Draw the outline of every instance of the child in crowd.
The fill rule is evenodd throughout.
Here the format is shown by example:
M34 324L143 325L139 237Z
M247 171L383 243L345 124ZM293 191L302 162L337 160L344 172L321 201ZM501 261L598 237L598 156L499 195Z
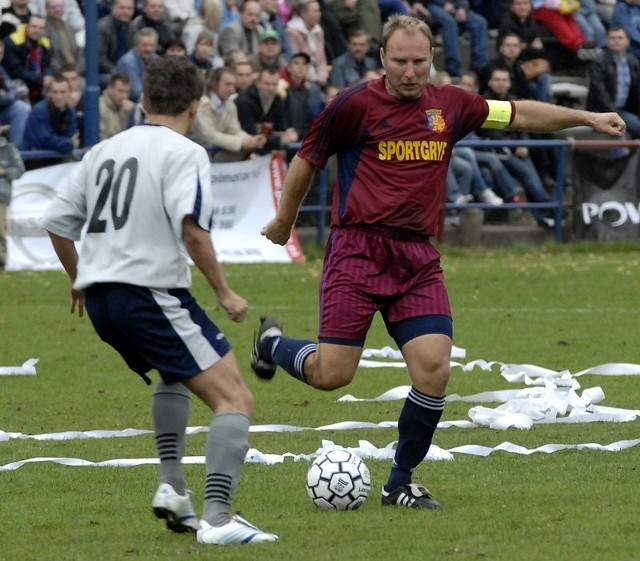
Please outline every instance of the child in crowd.
M0 128L0 271L5 269L7 262L8 211L12 193L12 184L14 180L19 178L25 172L25 167L19 152L15 145L8 141L7 137L9 130L9 126L4 126Z

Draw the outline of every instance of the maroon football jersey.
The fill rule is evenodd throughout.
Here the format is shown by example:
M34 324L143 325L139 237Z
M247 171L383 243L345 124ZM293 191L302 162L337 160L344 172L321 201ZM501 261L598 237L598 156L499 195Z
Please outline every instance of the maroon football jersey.
M482 125L489 111L486 99L454 86L437 87L427 84L420 99L404 101L387 94L383 77L344 90L326 107L304 139L297 155L319 168L323 168L331 155L338 154L338 181L333 195L332 225L376 224L415 231L431 236L437 233L439 211L445 200L447 170L454 143Z

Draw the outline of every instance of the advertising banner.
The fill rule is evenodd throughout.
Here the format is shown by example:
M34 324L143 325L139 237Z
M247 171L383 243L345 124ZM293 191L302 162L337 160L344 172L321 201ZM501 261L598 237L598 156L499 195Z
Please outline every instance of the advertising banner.
M609 150L599 151L578 151L573 154L573 165L575 181L574 230L577 238L592 240L633 240L640 239L640 155L638 150L633 150L628 156L612 159Z
M260 234L260 230L275 214L285 173L284 161L280 153L244 162L212 164L212 187L216 204L214 212L214 226L211 233L218 258L221 262L238 263L278 262L285 263L305 261L295 231L285 247L275 245ZM62 187L77 163L67 163L29 171L14 182L12 198L8 213L9 229L7 270L41 270L61 268L46 232L38 224L44 210Z

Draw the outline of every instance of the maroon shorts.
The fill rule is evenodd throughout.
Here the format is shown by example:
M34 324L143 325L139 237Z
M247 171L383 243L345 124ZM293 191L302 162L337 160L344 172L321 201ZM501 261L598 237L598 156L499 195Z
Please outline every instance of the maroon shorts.
M384 228L364 227L333 228L328 242L320 290L320 318L319 339L324 340L348 340L364 342L375 312L380 311L387 325L418 317L437 315L451 317L451 310L440 262L440 254L425 236Z

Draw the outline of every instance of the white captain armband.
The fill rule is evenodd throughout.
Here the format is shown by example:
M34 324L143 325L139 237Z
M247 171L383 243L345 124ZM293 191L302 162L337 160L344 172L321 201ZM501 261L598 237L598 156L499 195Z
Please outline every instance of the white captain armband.
M513 107L510 101L487 100L489 111L487 118L481 126L481 128L487 129L502 130L506 129L512 121L513 111Z

